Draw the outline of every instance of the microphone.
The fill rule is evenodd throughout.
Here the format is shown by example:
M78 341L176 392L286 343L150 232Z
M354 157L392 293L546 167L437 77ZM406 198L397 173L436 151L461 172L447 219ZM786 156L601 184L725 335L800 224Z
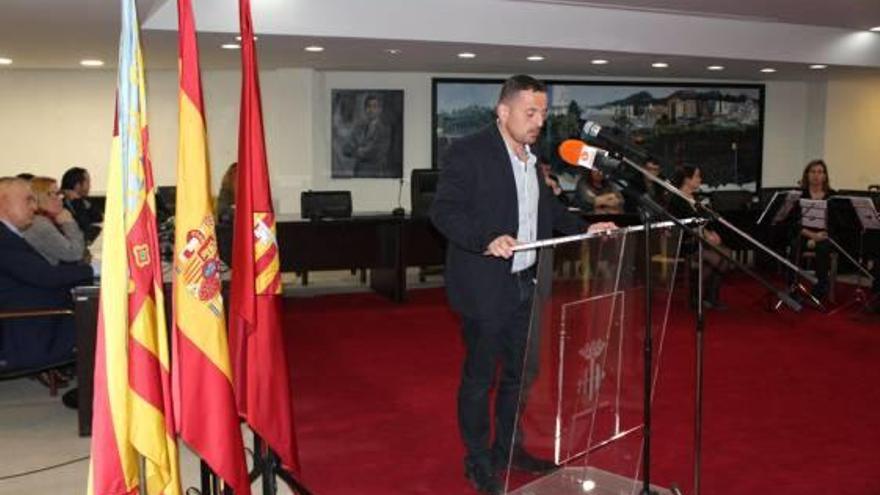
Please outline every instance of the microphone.
M610 178L620 187L620 191L625 197L640 196L642 191L637 190L640 178L637 171L628 169L622 162L615 159L612 153L604 149L592 146L578 139L568 139L559 144L558 153L561 159L569 165L600 171Z
M631 157L643 162L649 157L649 154L643 149L628 142L613 128L604 127L597 123L592 121L587 121L582 128L582 136L589 141L597 141L604 146L613 150L613 154L620 154L627 157Z
M603 149L591 146L583 141L576 139L566 139L558 147L558 153L561 159L568 164L573 166L584 167L588 169L597 169L601 170L607 168L600 160L596 161L598 157L605 157L609 156L609 152Z
M399 180L398 197L398 206L392 210L392 215L397 216L405 216L405 211L402 205L401 199L402 195L402 191L404 183L404 179L402 176Z

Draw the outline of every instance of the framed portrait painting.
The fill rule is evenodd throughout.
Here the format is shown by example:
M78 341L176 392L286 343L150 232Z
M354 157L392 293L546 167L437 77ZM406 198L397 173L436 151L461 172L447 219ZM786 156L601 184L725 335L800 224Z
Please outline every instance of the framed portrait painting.
M331 96L332 105L331 144L331 178L402 178L403 150L403 90L363 90L333 89Z

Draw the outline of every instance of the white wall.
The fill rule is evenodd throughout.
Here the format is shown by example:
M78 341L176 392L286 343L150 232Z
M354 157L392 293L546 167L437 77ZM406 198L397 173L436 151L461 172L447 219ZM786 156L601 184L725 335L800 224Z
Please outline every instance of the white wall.
M800 178L800 169L805 162L807 151L807 123L811 121L809 111L808 86L801 82L775 82L766 86L765 101L765 116L764 149L762 171L762 186L773 187L794 186L796 180Z
M826 130L824 138L825 158L829 166L829 173L832 187L839 189L863 189L870 184L880 184L880 77L843 79L829 82L827 90L826 115Z
M431 167L431 73L331 72L289 68L261 72L261 80L267 145L274 197L280 213L299 212L299 192L309 189L351 189L355 211L387 211L397 205L398 179L330 179L330 93L332 89L404 89L404 178L412 168ZM25 171L59 177L68 166L81 165L92 170L94 189L103 192L111 129L115 80L114 71L0 71L0 175ZM876 158L880 155L880 141L876 138L880 123L880 79L823 82L767 82L763 179L764 186L793 185L808 159L826 154L835 187L859 187L880 181ZM203 80L215 192L226 166L236 159L238 139L239 72L233 71L204 71ZM177 76L175 71L152 71L148 73L148 103L154 171L158 184L176 183L177 115ZM403 186L402 204L409 208L409 182Z

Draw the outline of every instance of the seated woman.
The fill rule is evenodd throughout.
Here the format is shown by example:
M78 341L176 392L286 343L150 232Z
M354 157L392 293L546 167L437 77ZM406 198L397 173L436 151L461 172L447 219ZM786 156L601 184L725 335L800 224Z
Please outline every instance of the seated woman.
M575 200L579 208L586 212L618 214L623 212L623 207L624 199L621 193L606 179L601 171L592 168L588 173L582 175L576 185L576 194Z
M237 162L233 162L227 169L222 178L221 185L217 199L216 212L218 223L232 224L234 220L234 214L237 178Z
M723 256L713 250L703 249L703 260L702 275L704 290L704 305L709 308L724 308L720 300L720 290L724 273L729 269L729 264ZM697 166L684 166L677 169L671 180L672 185L676 187L687 197L693 199L696 192L702 184L702 176L701 169ZM685 200L673 195L670 200L668 209L671 214L681 219L695 216L696 210ZM714 225L710 224L703 229L703 236L705 240L726 252L730 251L722 245L722 240ZM693 238L684 237L681 252L690 258L696 256L696 242ZM696 283L691 283L691 301L696 302Z
M830 285L829 280L830 262L832 247L828 239L828 230L811 228L802 226L801 219L805 212L798 208L795 215L794 227L799 234L793 236L792 254L796 262L800 260L802 254L806 249L815 252L815 271L818 282L813 288L812 295L821 301L827 296ZM828 172L826 163L820 158L809 162L804 169L800 183L802 190L802 199L825 200L835 192L830 187Z
M61 262L79 262L85 260L86 253L84 236L71 212L63 207L63 196L59 190L57 180L46 177L35 177L30 182L32 191L37 201L37 210L31 225L22 232L24 239L52 265L57 265Z

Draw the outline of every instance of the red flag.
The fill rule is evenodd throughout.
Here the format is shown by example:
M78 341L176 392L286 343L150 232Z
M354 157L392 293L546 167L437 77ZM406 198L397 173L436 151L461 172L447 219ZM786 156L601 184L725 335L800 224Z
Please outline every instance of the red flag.
M236 398L240 415L279 457L283 466L290 471L298 469L292 401L284 339L282 333L282 311L280 269L263 130L260 93L249 0L239 0L242 56L242 86L239 137L238 180L236 189L229 334Z

